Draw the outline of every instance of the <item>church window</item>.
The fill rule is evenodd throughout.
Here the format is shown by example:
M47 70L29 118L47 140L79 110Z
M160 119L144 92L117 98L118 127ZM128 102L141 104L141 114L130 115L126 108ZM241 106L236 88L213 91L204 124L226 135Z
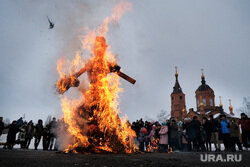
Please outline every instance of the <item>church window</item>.
M213 106L213 101L214 100L210 99L210 106Z
M180 100L182 100L182 96L180 96Z
M199 108L200 104L199 100L197 100L197 101L197 105Z
M208 105L206 103L206 99L201 100L203 101L204 106Z

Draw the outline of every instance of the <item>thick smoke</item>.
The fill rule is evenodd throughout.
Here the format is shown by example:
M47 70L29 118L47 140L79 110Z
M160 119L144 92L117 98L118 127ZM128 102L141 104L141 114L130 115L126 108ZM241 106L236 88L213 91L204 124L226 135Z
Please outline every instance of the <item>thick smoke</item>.
M71 103L69 97L73 97L75 98L78 94L78 97L88 89L88 83L90 82L86 76L81 77L81 83L79 87L72 92L69 92L72 94L63 98L62 101L63 106L62 106L64 114L66 114L64 117L66 124L62 123L58 126L57 134L58 138L58 144L61 149L65 149L65 146L70 145L77 143L82 143L84 142L74 141L75 140L79 140L81 137L77 135L80 135L87 136L87 132L92 134L92 132L87 131L88 127L87 123L90 122L86 119L90 116L86 112L86 116L87 117L83 116L85 108L83 103L75 108L70 108L72 106L65 106L66 105ZM83 57L87 62L80 63L80 67L87 63L90 53L85 51L86 50L85 46L86 45L82 46L85 41L84 38L89 40L89 37L83 37L87 34L93 34L88 32L90 24L94 22L90 21L84 24L81 19L80 21L78 16L74 16L78 19L69 24L74 26L65 25L65 30L59 32L60 36L62 36L65 41L62 46L63 47L61 55L66 59L72 59L76 55L75 59L79 60L76 62L81 62ZM117 6L118 10L113 10L112 17L107 19L104 11L99 17L103 18L94 29L98 35L105 36L108 31L108 27L110 23L117 24L118 19L120 19L123 10L121 6L125 5L126 10L130 8L130 5L127 6L127 3L123 3ZM68 133L64 133L65 125L69 127L67 127L72 134L78 136L72 139ZM80 133L72 133L72 131L75 132L75 127ZM70 111L74 113L68 115L66 113ZM95 40L95 36L91 36L94 40ZM86 99L81 99L79 101L83 101ZM90 43L89 45L91 46L94 44ZM65 112L65 108L69 108L66 111ZM74 130L70 129L74 126ZM105 15L105 20L103 24L104 17ZM82 58L78 59L79 55ZM91 18L92 21L96 19ZM64 63L68 61L63 60ZM77 71L70 71L74 73ZM85 26L85 29L81 28ZM78 68L74 70L80 70ZM93 17L92 15L88 17ZM60 126L63 126L62 129ZM64 71L68 71L67 69ZM65 103L65 101L69 101Z

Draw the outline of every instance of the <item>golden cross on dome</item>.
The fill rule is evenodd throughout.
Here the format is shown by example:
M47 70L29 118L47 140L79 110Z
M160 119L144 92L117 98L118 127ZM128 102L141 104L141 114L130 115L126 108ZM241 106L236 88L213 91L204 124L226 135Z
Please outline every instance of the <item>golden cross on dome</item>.
M201 77L204 78L204 69L202 67L201 71L202 75Z
M178 75L177 66L175 66L176 73L175 74L177 77Z
M229 104L231 107L231 99L229 99Z

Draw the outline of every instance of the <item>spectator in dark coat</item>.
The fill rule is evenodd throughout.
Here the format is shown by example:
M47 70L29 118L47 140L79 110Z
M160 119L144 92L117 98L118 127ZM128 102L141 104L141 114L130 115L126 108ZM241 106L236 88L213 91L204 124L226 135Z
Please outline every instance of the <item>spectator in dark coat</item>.
M141 129L142 128L144 127L144 120L143 122L142 118L138 121L137 120L136 128L136 132L138 137Z
M37 149L37 148L40 142L43 130L43 121L40 119L39 118L38 123L35 127L35 133L34 137L35 135L35 140L34 145L36 151Z
M3 120L3 117L0 117L0 136L1 136L4 129L5 128Z
M221 150L219 140L219 132L220 126L219 122L215 119L214 119L213 115L209 115L210 119L209 121L211 124L211 142L213 142L215 146L216 150L216 151L220 151Z
M199 143L201 143L201 137L200 128L201 124L199 120L198 122L197 116L194 116L193 119L187 127L187 130L188 134L186 134L190 137L188 138L189 140L189 147L192 147L188 149L190 149L194 151L195 149L195 151L199 151ZM191 145L192 143L193 147Z
M201 134L201 142L199 144L199 149L202 151L206 151L206 147L205 146L207 135L205 130L203 126L203 123L200 128Z
M179 150L178 135L178 127L176 121L177 120L172 119L170 125L170 132L171 130L170 135L170 142L171 140L170 144L171 142L170 148L171 146L172 150Z
M207 117L203 117L202 122L203 123L202 126L203 126L206 133L205 143L206 147L207 152L208 151L211 151L211 132L212 126L210 121L208 121Z
M7 140L6 145L8 149L12 149L15 143L16 138L16 134L19 132L21 132L21 131L17 125L17 121L13 121L10 125L5 128L8 128L9 129L7 137Z
M131 129L135 131L136 132L136 123L134 122L132 122ZM136 133L136 134L137 134L138 133Z
M43 150L48 150L49 144L49 133L48 126L47 126L45 127L44 127L42 132L43 142Z
M23 124L24 122L23 123L23 118L21 116L17 121L17 125L19 129Z
M32 120L30 121L29 122L27 126L25 140L26 138L25 144L26 142L26 149L28 149L32 138L33 138L34 134L34 126Z
M239 135L240 133L238 124L234 121L236 120L232 120L230 124L230 133L231 131L230 135L232 143L231 144L231 151L236 151L235 146L237 143L238 149L242 151L242 147L240 142L239 139Z
M242 135L242 139L243 145L244 147L249 148L250 146L250 142L249 144L250 140L250 120L245 113L241 113L241 119L239 121L239 125L241 125Z

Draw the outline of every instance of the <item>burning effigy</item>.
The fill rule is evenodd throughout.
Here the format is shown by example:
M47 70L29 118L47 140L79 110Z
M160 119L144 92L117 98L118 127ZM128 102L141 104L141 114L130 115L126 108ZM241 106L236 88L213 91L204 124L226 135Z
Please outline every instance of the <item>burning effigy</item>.
M75 59L72 60L71 65L68 69L62 68L65 63L62 59L59 59L57 68L60 78L57 83L57 90L60 95L62 104L63 118L64 121L67 126L67 130L73 137L73 143L68 145L65 152L95 152L132 153L138 150L134 142L135 134L127 120L119 118L118 99L118 94L122 89L119 87L120 83L120 77L133 84L137 81L122 72L120 67L117 63L116 57L108 50L109 46L106 41L106 34L108 30L108 26L110 22L117 22L123 13L125 11L131 9L131 3L123 2L114 7L112 16L105 19L102 25L97 30L89 31L82 41L82 49L88 49L89 53L89 57L83 60L79 54L76 54ZM64 93L71 87L78 87L77 89L81 94L81 99L69 99ZM82 74L87 74L88 85L88 89L81 89L79 78ZM80 66L80 70L76 68Z

